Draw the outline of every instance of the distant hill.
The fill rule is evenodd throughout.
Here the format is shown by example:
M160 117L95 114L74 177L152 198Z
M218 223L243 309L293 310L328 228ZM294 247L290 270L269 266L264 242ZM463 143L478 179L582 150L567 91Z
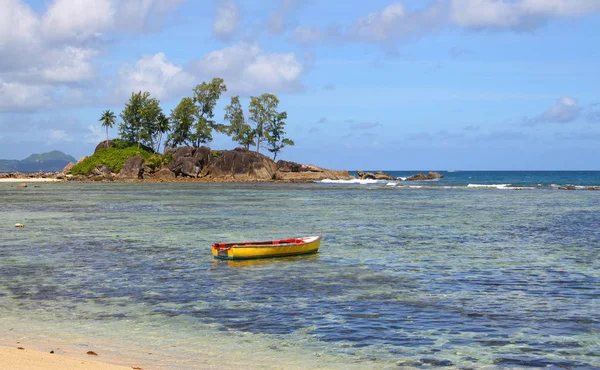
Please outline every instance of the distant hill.
M44 172L56 172L61 171L69 162L78 162L74 157L65 154L59 151L52 151L47 153L37 154L33 154L25 159L23 160L0 160L0 172L19 172L28 173L41 171Z

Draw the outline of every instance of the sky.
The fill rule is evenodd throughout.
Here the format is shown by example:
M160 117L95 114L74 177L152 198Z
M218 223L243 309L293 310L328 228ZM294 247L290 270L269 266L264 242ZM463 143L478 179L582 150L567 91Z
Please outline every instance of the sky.
M167 114L201 82L223 77L228 89L216 106L215 117L220 122L230 98L238 94L246 110L249 98L266 92L278 95L281 109L288 113L286 132L296 145L284 148L277 158L334 169L395 170L600 170L600 0L369 0L188 0L0 0L0 159L22 159L33 153L59 150L78 158L93 153L95 146L107 136L98 119L106 108L119 115L132 92L149 91ZM214 149L233 149L237 145L228 137L217 133L209 146ZM116 126L108 132L110 139L119 136Z

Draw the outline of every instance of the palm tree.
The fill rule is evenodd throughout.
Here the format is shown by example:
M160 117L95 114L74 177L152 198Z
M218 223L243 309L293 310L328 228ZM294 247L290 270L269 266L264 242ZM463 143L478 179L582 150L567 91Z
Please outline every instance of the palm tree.
M159 133L159 137L157 145L156 151L158 154L160 147L161 143L163 134L169 131L170 127L170 123L168 117L167 117L161 112L159 115L157 122L157 130Z
M109 110L105 110L102 114L101 119L100 117L99 121L102 122L102 127L106 127L106 146L108 149L108 129L113 127L114 123L116 122L116 118L115 114L111 111Z

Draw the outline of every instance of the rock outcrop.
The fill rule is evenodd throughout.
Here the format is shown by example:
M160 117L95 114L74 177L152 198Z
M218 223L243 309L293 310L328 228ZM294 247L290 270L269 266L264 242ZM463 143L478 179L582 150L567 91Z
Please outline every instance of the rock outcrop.
M152 178L156 180L165 181L172 180L176 178L175 174L170 170L168 168L164 167L158 171L153 174Z
M360 179L364 179L385 180L394 180L396 179L392 176L388 174L381 171L377 171L376 173L366 172L358 170L359 171L356 171L359 178Z
M106 179L111 178L112 169L106 165L102 164L98 164L95 168L91 170L89 176L100 176Z
M394 180L396 179L392 176L388 174L381 171L379 171L374 174L376 180Z
M197 177L200 175L201 171L209 165L211 161L211 151L209 147L203 146L199 148L194 148L185 146L187 147L171 148L165 149L165 155L172 155L173 159L168 166L169 170L173 172L176 176Z
M98 164L97 166L90 171L86 179L93 181L111 181L114 179L112 170L109 166L102 164Z
M318 181L326 179L339 180L346 180L354 178L346 171L340 171L324 169L313 165L305 165L281 160L276 163L277 171L274 177L275 180L290 182L299 182Z
M445 177L441 174L436 172L428 172L427 174L419 173L410 177L407 178L406 181L414 181L433 180Z
M360 179L375 179L375 175L374 174L370 172L366 172L359 170L356 171L359 178Z
M72 163L68 163L64 168L63 167L62 174L70 174L72 169L73 168L75 164L71 162Z
M277 169L275 162L264 155L247 149L238 148L236 149L222 152L220 156L214 160L206 167L201 172L200 177L211 179L233 180L242 181L266 181L274 179Z
M277 167L277 171L282 172L301 172L302 165L297 163L283 160L280 160L276 162Z
M142 179L144 171L144 159L140 156L135 156L128 159L124 164L119 174L119 178L132 179Z

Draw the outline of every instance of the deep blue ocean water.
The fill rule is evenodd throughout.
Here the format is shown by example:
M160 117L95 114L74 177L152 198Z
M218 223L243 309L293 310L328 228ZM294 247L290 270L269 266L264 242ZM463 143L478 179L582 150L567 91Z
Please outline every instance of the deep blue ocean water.
M596 186L600 186L600 171L436 171L442 174L445 178L434 181L423 181L415 182L421 185L432 186L448 186L457 187L484 185L502 185L510 187L555 188L559 186L578 186L583 187ZM405 179L419 172L426 173L429 171L383 171L395 177ZM357 172L351 172L355 177Z
M145 368L183 369L220 367L225 368L600 368L600 191L563 191L549 185L599 186L598 172L575 173L520 173L495 174L449 172L443 180L396 187L385 182L365 183L260 184L163 183L59 183L19 188L0 182L0 340L5 343L32 342L43 348L69 347L139 359ZM324 238L318 255L241 262L213 260L209 247L214 242L280 238L321 234ZM506 187L466 187L470 184L509 184L537 189L529 191L508 191ZM26 225L21 229L13 227L17 221Z

